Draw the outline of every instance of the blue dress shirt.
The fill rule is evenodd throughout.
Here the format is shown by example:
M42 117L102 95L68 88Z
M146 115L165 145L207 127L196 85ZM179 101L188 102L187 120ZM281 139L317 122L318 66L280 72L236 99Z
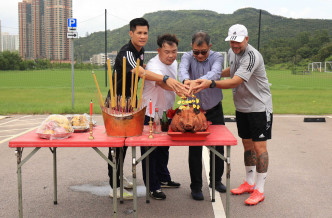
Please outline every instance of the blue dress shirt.
M179 77L180 81L187 79L193 80L197 79L220 80L223 67L223 56L219 52L215 52L210 50L208 58L202 62L197 61L193 55L192 51L183 54L179 67ZM218 88L207 88L194 95L200 100L199 103L203 110L208 110L212 108L218 104L223 98L222 90Z

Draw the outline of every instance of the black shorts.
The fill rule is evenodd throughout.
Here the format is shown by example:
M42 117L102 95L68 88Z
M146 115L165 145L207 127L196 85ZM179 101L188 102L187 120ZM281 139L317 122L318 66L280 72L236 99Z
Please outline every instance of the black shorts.
M244 113L236 111L236 119L239 137L243 139L251 139L254 141L265 141L272 138L271 137L273 115L272 113L262 112L258 112Z

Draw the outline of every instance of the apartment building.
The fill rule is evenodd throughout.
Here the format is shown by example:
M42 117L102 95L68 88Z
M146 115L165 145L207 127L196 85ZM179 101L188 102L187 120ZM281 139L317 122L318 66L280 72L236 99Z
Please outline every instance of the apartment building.
M2 32L4 33L1 33L1 37L2 51L18 51L19 47L19 42L18 35L12 35L6 32Z
M94 54L90 59L90 63L92 64L101 65L105 65L107 59L105 57L105 53L101 53L97 54ZM107 58L111 59L110 60L110 64L113 65L114 65L116 56L117 55L117 51L114 51L110 53L107 53Z
M72 17L72 0L24 0L18 3L19 23L19 31L20 53L23 58L30 59L46 58L55 61L66 61L70 60L70 41L67 37L67 19Z

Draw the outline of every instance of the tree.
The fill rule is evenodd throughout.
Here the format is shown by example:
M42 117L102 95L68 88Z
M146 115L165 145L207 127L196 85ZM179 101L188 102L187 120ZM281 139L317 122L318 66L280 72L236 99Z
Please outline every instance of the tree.
M329 43L325 45L320 49L319 50L316 56L315 55L316 60L321 61L323 62L326 59L331 56L332 52L332 42L330 43Z
M0 70L19 70L20 68L20 64L22 61L22 59L18 53L19 52L2 51L4 52L0 53Z
M308 32L302 32L300 33L296 36L296 40L299 44L304 45L306 45L310 40L310 33Z
M307 58L311 56L312 55L312 51L309 46L306 45L302 47L297 50L297 54L298 54L303 58Z
M46 59L39 59L37 60L36 61L36 68L39 69L46 69L50 68L51 65L50 60Z

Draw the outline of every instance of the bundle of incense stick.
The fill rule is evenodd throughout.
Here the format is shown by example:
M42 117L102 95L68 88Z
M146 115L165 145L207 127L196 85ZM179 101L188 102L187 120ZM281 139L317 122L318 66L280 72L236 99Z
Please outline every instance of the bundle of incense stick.
M113 84L113 79L111 73L111 67L109 57L107 60L108 73L109 77L110 89L110 96L106 100L104 105L104 103L95 74L92 72L98 90L99 96L99 102L104 111L110 114L126 116L140 110L146 106L146 100L142 96L145 78L145 73L143 77L141 89L139 95L139 101L137 105L136 99L138 84L138 78L140 62L139 58L137 61L135 71L135 78L132 72L131 91L131 98L125 98L126 82L126 59L127 58L123 57L123 69L122 82L123 80L122 87L122 95L117 95L117 73L115 70L114 81L114 87Z
M145 98L141 99L142 103L140 107L138 108L132 108L131 101L132 103L132 99L130 98L125 98L125 104L123 108L122 101L122 96L117 96L117 97L115 100L115 107L110 107L111 105L111 101L112 101L110 97L107 98L105 102L104 112L105 112L111 115L118 116L126 116L131 115L142 109L146 106L147 106L148 101Z

